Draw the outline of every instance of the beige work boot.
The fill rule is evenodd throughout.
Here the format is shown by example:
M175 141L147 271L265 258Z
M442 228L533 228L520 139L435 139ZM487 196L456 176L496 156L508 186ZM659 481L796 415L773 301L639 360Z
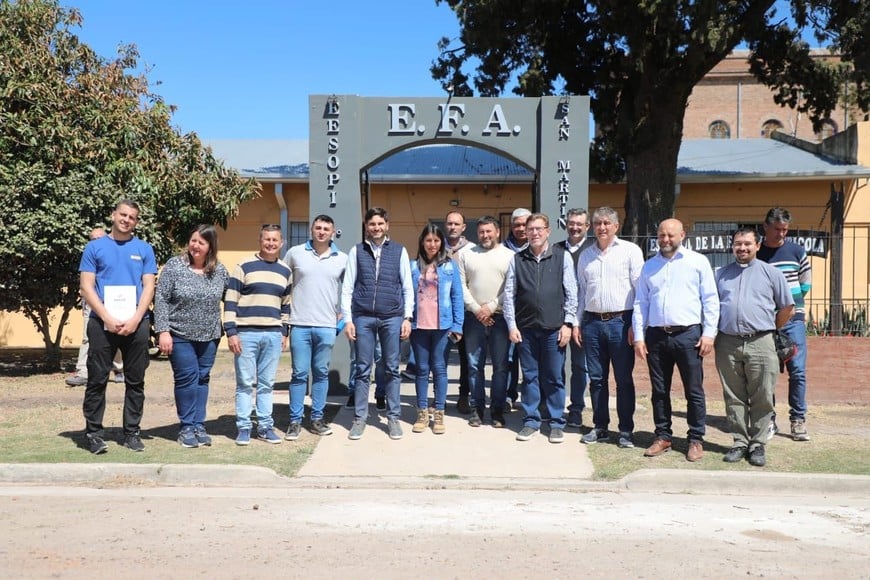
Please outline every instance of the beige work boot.
M434 414L434 423L432 429L434 434L445 434L444 415L444 410L436 410Z
M423 432L428 428L429 424L429 418L428 409L417 409L417 418L412 428L412 432L417 433Z

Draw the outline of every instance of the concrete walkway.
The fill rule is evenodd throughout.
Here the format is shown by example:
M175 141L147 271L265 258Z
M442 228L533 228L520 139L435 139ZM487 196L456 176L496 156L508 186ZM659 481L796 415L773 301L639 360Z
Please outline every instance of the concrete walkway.
M402 382L402 426L405 436L398 441L388 438L386 413L375 409L372 387L369 417L363 438L353 442L346 437L354 416L352 410L342 407L346 399L331 399L333 403L342 404L341 410L332 422L334 435L322 438L312 456L299 472L299 477L408 477L454 477L520 479L589 479L594 471L577 429L566 429L564 443L554 444L548 443L546 427L529 441L521 442L515 440L516 433L522 428L522 411L517 410L506 415L507 428L495 429L488 425L477 428L468 426L467 416L458 414L455 408L455 396L449 396L445 420L446 434L434 435L430 429L422 433L411 433L411 427L416 417L414 383ZM450 392L455 393L456 385L450 384Z

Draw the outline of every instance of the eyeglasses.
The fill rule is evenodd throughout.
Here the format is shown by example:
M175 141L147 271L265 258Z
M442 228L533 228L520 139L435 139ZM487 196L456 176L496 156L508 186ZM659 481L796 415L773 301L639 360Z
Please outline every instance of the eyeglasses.
M526 229L527 233L531 233L542 232L550 228L546 227L527 227Z
M281 229L281 226L277 224L270 224L264 223L261 227L261 231L277 231Z

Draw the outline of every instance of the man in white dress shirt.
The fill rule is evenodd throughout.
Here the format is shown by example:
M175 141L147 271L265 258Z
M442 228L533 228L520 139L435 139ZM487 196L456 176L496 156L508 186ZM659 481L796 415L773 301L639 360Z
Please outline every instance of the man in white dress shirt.
M635 357L632 345L631 326L632 311L635 297L635 286L644 261L642 252L636 244L618 238L619 218L615 210L609 207L600 207L593 213L592 224L597 243L581 253L577 267L578 301L577 319L581 322L574 328L574 341L585 348L590 384L590 396L593 409L593 428L580 439L583 443L592 444L609 440L609 372L612 364L615 379L619 436L618 447L629 448L634 446L632 435L634 428L633 416L635 409L635 387L632 375Z

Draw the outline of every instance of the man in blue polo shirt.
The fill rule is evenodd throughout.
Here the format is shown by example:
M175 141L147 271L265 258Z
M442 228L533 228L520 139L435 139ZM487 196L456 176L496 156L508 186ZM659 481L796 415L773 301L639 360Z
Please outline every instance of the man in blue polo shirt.
M755 466L764 466L768 427L773 414L773 394L779 372L779 364L774 341L774 331L787 323L794 309L794 301L784 276L778 269L756 258L760 243L757 231L749 226L737 230L733 236L732 249L737 261L720 269L715 276L720 302L720 315L715 343L715 360L723 388L726 410L734 441L732 447L722 459L726 462L737 462L748 455L749 463Z
M91 314L87 324L89 347L87 366L88 376L83 405L88 447L93 454L102 454L109 450L104 440L103 419L106 403L106 388L115 355L120 349L125 372L125 397L123 413L124 446L138 452L145 450L140 435L140 424L143 412L145 372L149 363L150 316L149 309L154 296L157 267L153 247L132 234L139 221L139 205L125 198L117 204L112 214L112 227L109 235L90 241L86 246L80 264L82 297L91 308Z

